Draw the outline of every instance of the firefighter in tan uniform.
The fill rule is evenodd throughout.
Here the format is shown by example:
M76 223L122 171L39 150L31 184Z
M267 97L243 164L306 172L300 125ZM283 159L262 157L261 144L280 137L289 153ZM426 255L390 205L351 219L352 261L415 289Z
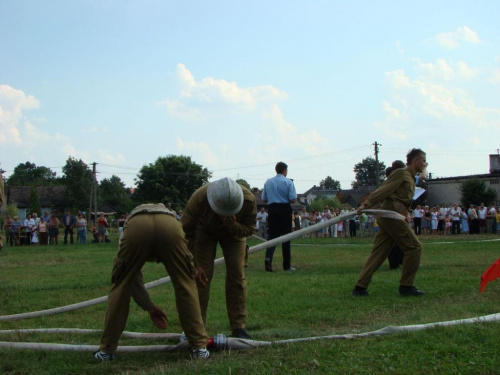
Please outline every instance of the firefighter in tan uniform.
M248 339L250 338L245 328L247 314L246 303L246 281L244 269L246 249L246 238L254 233L256 221L256 205L255 198L251 191L228 178L224 178L202 186L192 195L183 213L181 220L188 242L188 246L194 257L194 262L198 272L196 277L203 320L206 324L206 314L209 300L210 284L213 277L217 243L221 245L226 267L226 306L233 337Z
M172 281L180 323L185 333L192 350L192 358L209 358L209 353L206 347L207 337L201 315L195 278L196 272L191 254L187 247L187 242L181 225L174 212L168 209L162 204L144 204L135 208L130 214L124 225L123 234L119 241L119 250L114 262L112 274L112 287L109 293L103 334L101 338L100 349L93 354L95 358L102 361L114 360L119 338L125 328L129 312L130 297L143 309L149 312L150 318L159 329L166 329L168 319L164 312L153 304L144 285L141 269L146 261L154 261L163 263Z
M409 210L415 188L415 175L423 172L427 165L425 153L419 149L412 149L407 155L407 167L394 170L379 188L369 196L367 200L358 208L358 213L367 208L372 207L378 203L382 202L381 208L398 212L406 217L406 221L381 217L377 218L379 225L379 230L376 236L372 250L363 268L352 292L353 296L368 296L367 288L375 271L380 267L387 258L394 244L398 245L404 254L404 259L399 290L400 295L424 295L423 291L418 290L413 284L420 262L422 246L409 224L411 220Z

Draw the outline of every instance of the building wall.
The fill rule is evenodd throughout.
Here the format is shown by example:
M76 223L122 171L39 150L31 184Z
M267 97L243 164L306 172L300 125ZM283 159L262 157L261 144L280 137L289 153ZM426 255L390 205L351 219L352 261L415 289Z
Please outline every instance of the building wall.
M427 187L428 193L427 204L430 206L443 203L460 203L461 199L460 186L462 182L471 177L476 177L485 182L487 187L491 187L497 192L496 205L500 205L500 175L496 174L492 175L468 176L445 179L427 180Z

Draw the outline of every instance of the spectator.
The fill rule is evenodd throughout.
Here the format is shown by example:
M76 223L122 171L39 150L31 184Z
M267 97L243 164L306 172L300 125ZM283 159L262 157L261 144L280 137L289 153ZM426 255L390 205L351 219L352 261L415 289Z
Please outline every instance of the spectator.
M431 215L431 222L430 224L431 234L434 234L433 235L437 234L438 222L438 213L436 207L432 207L430 211Z
M26 229L25 245L29 245L31 244L31 240L32 232L34 229L36 225L35 226L35 221L29 213L28 215L24 222L24 226Z
M479 221L479 233L481 234L485 234L486 230L486 221L487 211L487 207L484 206L484 203L481 203L480 207L477 210Z
M49 226L49 243L52 244L58 244L59 229L60 223L59 219L56 217L54 213L52 213L51 216L48 226Z
M426 205L423 210L422 223L422 232L425 236L426 235L430 234L431 224L432 217L431 216L431 212L429 206Z
M87 222L84 216L80 213L79 213L76 220L77 236L77 241L81 244L86 244L87 223Z
M330 236L336 238L337 236L337 223L330 225L329 230ZM338 209L331 208L330 211L330 217L333 218L337 216L338 216Z
M5 220L4 219L3 227L5 234L6 242L5 240L6 245L10 245L12 248L13 244L14 234L12 226L13 220L12 220L10 215L8 213Z
M14 245L18 246L19 244L20 246L20 232L21 224L19 219L17 215L13 217L12 224L12 230L14 241Z
M423 211L420 205L417 205L412 214L413 218L413 221L414 231L416 235L420 235L421 234L422 224Z
M98 232L99 238L99 242L101 243L105 242L107 229L108 223L104 215L104 213L100 213L100 216L97 222Z
M486 233L495 233L495 228L496 230L494 223L495 223L495 219L496 211L493 205L491 205L487 207L486 220Z
M43 217L42 217L47 225L48 222L49 224L50 218L50 214L46 211L45 210Z
M469 234L469 229L468 216L465 210L461 206L461 212L460 216L462 232L465 234Z
M276 175L266 181L262 194L262 200L268 204L269 218L269 240L285 235L291 232L290 218L292 211L291 204L296 202L297 196L293 181L287 178L288 168L287 164L283 162L278 162L275 167ZM295 271L295 268L291 266L291 245L290 241L282 242L283 268L286 271ZM266 249L265 262L265 270L272 273L272 263L275 246Z
M76 224L76 220L74 216L70 214L70 210L66 210L66 215L62 217L62 222L64 226L64 244L67 244L67 238L69 233L70 237L70 243L73 244L73 234L74 236L73 229Z
M309 226L309 214L307 211L306 207L303 207L300 213L301 221L301 229L306 228ZM304 237L309 237L309 235L305 235Z
M461 209L456 203L451 206L451 207L449 212L451 217L452 223L452 233L453 235L460 234L460 225L461 213Z
M44 219L43 217L42 217L37 227L37 229L39 236L39 243L42 245L47 245L48 243L48 231L47 224Z
M296 231L300 230L301 226L301 218L297 209L296 211L295 209L294 214L294 231Z
M267 240L268 236L267 225L268 213L266 212L264 207L261 207L260 211L258 212L256 217L258 224L258 228L260 236L264 239Z
M358 218L358 215L354 215L356 216L350 218L349 221L349 233L350 237L356 237L357 222L356 222ZM355 212L356 211L353 207L351 210L351 212Z
M123 214L118 221L119 231L119 239L120 239L123 233L124 223L125 225L126 218L125 214Z

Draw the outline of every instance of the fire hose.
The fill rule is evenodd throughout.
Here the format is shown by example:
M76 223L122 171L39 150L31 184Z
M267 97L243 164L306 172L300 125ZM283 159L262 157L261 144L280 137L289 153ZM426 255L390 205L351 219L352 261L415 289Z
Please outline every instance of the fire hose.
M351 339L409 331L416 331L441 326L450 326L460 324L470 324L484 322L500 321L500 314L494 314L481 317L417 325L401 326L389 326L376 331L354 334L320 336L274 341L258 341L227 337L221 333L208 339L207 346L215 350L234 349L245 349L258 347L326 339ZM179 343L175 345L121 346L118 347L118 352L132 352L171 351L189 347L187 341L179 334L160 334L123 332L123 337L142 338L149 338L154 339L158 338L181 339ZM356 212L350 212L311 226L254 246L249 249L249 254L286 242L340 222L348 220L356 215ZM18 320L66 312L92 306L107 301L107 296L66 306L51 309L28 313L0 316L0 321ZM0 347L6 348L52 350L81 351L96 351L98 346L90 345L78 345L43 343L15 342L0 342ZM86 333L101 332L97 330L92 330L57 328L51 329L36 329L8 330L0 331L1 334L48 333ZM402 215L391 211L379 210L365 210L364 212L395 219L405 219ZM145 284L146 290L170 282L170 276ZM214 265L224 264L224 257L214 260Z
M314 225L282 236L269 241L264 242L249 248L248 254L254 253L282 243L305 235L340 222L348 220L358 214L354 211L349 213L338 216ZM8 321L19 320L57 314L85 308L106 302L108 298L106 295L98 298L65 306L33 312L8 315L0 316L0 321ZM396 219L404 219L404 216L393 211L381 210L365 210L362 212L374 214L382 217L386 217ZM145 289L150 289L171 282L170 277L165 277L149 283L145 284ZM214 260L214 265L219 265L224 263L225 259L222 257Z

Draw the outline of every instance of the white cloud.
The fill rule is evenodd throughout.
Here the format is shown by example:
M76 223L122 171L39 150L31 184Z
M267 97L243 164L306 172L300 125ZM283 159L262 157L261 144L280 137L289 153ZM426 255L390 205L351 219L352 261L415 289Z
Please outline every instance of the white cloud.
M225 111L240 113L255 111L260 103L272 103L285 100L287 97L286 93L271 86L261 86L245 88L240 88L236 82L230 82L226 80L209 77L196 81L194 77L184 64L178 64L177 69L177 77L181 86L178 99L165 99L162 103L166 107L168 112L172 115L186 119L194 119L217 112L219 114Z
M19 129L23 122L23 111L28 110L39 108L39 102L33 95L26 95L23 91L15 89L8 85L0 85L0 143L12 142L18 144L22 144L23 142Z
M440 129L446 133L451 127L463 133L480 128L496 130L500 130L500 107L479 106L467 91L463 83L476 78L480 69L469 67L465 61L460 61L453 63L444 59L438 59L434 62L423 62L419 59L413 59L416 74L412 77L401 69L386 73L387 83L391 92L390 97L382 103L386 116L385 120L374 122L375 128L397 139L402 139L402 133L411 132L416 133L415 128L426 129L434 134Z
M209 165L213 168L217 168L219 164L219 159L212 150L209 144L205 142L187 142L180 138L181 137L176 137L176 142L177 148L180 152L184 154L195 155L195 159L198 159L198 156L202 161L202 165Z
M466 62L462 61L457 62L454 66L444 59L437 59L434 63L430 62L422 62L418 59L415 59L416 64L415 69L423 79L435 81L449 81L459 79L471 80L477 75L477 70L469 67Z
M459 27L455 32L449 32L441 33L430 39L428 41L432 43L450 50L460 47L461 43L464 42L474 44L480 43L481 41L477 33L467 26Z

